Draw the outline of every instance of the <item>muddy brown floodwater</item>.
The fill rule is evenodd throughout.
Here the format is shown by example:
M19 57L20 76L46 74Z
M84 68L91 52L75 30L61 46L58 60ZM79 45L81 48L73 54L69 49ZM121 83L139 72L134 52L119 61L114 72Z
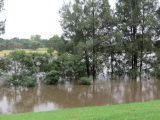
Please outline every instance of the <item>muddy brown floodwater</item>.
M17 89L11 88L0 88L0 114L11 114L13 113L32 112L46 111L66 108L80 107L89 106L96 106L107 105L125 103L136 102L140 102L158 99L160 99L160 81L150 80L140 82L132 81L125 81L121 80L123 81L106 81L95 83L94 85L88 86L81 86L68 84L64 85L50 86L41 86L33 88L27 89L21 88Z

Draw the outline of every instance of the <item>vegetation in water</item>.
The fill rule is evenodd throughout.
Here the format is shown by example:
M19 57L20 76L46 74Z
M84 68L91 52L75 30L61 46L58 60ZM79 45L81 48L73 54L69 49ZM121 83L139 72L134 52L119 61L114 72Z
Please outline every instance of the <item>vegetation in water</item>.
M44 81L46 84L57 84L59 80L60 74L58 71L53 70L51 71L50 72L46 74L46 77Z
M85 85L91 85L92 79L87 77L80 77L80 84Z

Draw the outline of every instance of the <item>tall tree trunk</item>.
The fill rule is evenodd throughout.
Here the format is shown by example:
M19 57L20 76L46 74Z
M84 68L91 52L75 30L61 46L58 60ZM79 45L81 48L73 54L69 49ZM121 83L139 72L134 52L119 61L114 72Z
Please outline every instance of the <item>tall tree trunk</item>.
M136 50L134 53L134 76L133 76L135 80L137 77L137 70L138 58L138 52Z
M130 54L132 54L131 58L132 70L134 69L134 58L133 60L134 56L133 58L133 52Z
M96 77L96 62L95 53L95 49L93 47L93 58L92 69L93 81L95 81Z
M143 7L143 12L142 25L142 36L141 34L142 37L140 45L141 43L141 52L140 55L141 53L140 58L140 81L142 77L142 74L143 62L143 58L144 44L144 4Z
M111 53L111 79L113 79L114 69L114 64L113 66L114 58L114 54L112 50Z
M85 57L86 69L87 75L89 78L90 74L90 70L89 57L87 51L85 49Z
M142 41L141 41L141 53L140 53L140 79L142 78L142 68L143 68L143 49L145 49L143 48L143 44L144 44L144 37L143 37L143 32L142 32ZM143 31L143 30L142 30Z
M133 43L132 48L133 46L132 50L133 48L133 55L132 53L133 57L133 62L132 60L133 64L133 69L132 67L133 75L133 79L137 79L137 73L138 59L138 52L136 48L135 47L137 46L134 46L138 43L136 43L137 39L137 21L138 17L137 19L137 15L136 11L137 13L136 9L138 9L136 7L138 3L137 0L131 0L132 6L132 11L131 9L132 15L132 37L131 38Z
M93 26L92 24L93 29L92 27L92 32L93 46L92 51L93 53L92 52L93 56L92 65L92 69L93 81L95 81L96 77L96 57L95 53L96 55L95 46L95 10L94 6L95 8L94 4L94 0L92 0L93 9L92 13L93 17L92 15L93 19L93 24L92 22Z
M133 66L132 67L133 75L133 77L132 75L133 79L137 79L137 72L138 58L138 54L137 49L133 48L132 58L133 56L132 60L133 64L132 62ZM136 37L137 29L135 25L133 25L132 32L132 42L135 43L136 41ZM134 47L134 46L133 45L133 47Z

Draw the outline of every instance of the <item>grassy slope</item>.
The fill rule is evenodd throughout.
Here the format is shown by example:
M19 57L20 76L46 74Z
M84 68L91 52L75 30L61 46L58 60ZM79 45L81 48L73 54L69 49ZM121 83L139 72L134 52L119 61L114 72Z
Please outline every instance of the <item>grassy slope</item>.
M0 120L160 120L160 101L153 101L151 102L139 103L120 105L118 105L98 107L81 108L75 109L66 109L62 110L54 111L39 113L29 113L23 114L11 115L7 116L7 115L0 116Z
M14 49L17 50L23 50L27 53L43 53L41 54L46 53L47 53L47 48L40 48L35 50L27 49ZM0 51L0 57L3 57L8 55L15 50L2 50L4 51Z

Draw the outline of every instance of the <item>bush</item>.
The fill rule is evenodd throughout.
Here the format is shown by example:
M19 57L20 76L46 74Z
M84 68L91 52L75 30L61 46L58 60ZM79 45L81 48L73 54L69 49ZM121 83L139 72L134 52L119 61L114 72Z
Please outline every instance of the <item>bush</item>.
M91 85L91 83L92 79L87 77L82 77L78 80L80 80L80 84L83 85Z
M7 80L7 85L12 86L20 86L21 82L22 79L19 79L19 76L14 74L9 78L11 79Z
M36 77L32 76L28 75L30 76L27 76L22 74L20 75L12 75L12 76L8 81L8 85L19 86L30 87L34 87L36 84Z
M3 70L4 71L8 69L9 61L7 58L1 59L0 57L0 70Z
M22 86L29 87L34 87L36 83L36 78L33 76L27 76L23 78L23 82L24 81Z
M54 70L50 71L50 72L46 74L46 79L45 77L44 83L48 85L53 84L51 85L57 84L59 80L60 72L56 71L57 70Z

